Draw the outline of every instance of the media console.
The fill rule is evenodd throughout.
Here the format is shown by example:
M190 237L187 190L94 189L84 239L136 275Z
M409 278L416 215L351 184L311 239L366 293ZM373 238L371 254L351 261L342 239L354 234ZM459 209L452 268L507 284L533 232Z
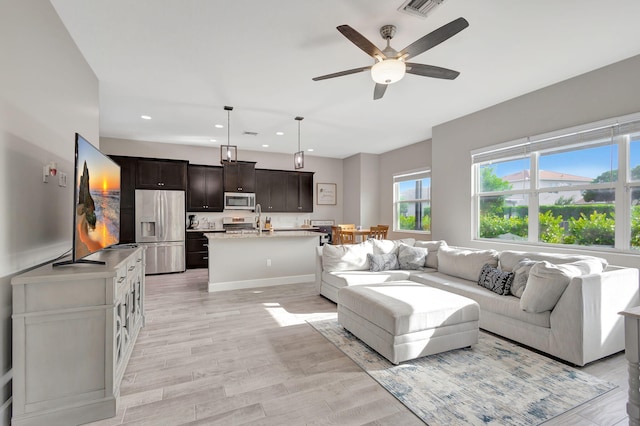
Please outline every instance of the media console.
M144 323L145 262L144 247L127 249L104 250L88 257L94 260L104 261L105 265L77 264L54 268L50 263L12 278L13 296L13 360L12 425L60 425L81 424L114 416L122 378L138 334Z

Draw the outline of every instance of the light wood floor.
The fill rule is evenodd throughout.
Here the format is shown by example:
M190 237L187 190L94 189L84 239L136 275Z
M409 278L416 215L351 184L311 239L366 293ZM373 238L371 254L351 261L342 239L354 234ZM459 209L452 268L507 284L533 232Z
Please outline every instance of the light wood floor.
M304 321L311 319L335 316L336 305L316 294L314 284L288 285L214 293L207 293L207 270L190 270L185 273L147 277L146 300L146 326L142 329L124 378L116 417L91 425L202 425L225 424L262 425L418 425L423 423L347 357ZM584 367L584 371L618 384L619 388L550 421L546 425L627 425L625 408L627 388L626 362L622 353Z

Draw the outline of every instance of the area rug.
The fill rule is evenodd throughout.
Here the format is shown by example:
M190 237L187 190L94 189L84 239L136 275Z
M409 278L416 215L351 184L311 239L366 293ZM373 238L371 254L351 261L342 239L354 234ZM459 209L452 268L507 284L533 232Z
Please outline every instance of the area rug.
M308 322L428 425L537 425L612 390L617 386L487 333L481 332L478 344L473 347L445 352L394 365L340 326L335 319Z

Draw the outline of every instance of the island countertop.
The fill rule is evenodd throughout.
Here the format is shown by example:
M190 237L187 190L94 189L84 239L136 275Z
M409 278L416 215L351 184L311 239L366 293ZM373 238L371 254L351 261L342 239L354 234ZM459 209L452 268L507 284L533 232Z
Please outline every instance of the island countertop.
M258 238L262 239L269 238L279 238L302 237L319 237L320 233L311 231L281 231L267 232L263 231L260 235L255 231L250 231L243 233L205 233L205 236L210 240L233 239Z

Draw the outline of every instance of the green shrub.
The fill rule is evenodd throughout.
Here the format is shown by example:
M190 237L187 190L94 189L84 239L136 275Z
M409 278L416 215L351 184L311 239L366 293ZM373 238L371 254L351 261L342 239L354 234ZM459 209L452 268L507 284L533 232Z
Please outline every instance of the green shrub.
M606 213L601 213L594 211L587 217L583 212L579 219L569 218L569 235L573 237L569 240L572 244L585 245L595 245L614 246L615 238L615 221L614 214L610 213L608 218ZM569 243L567 240L565 243Z
M539 213L539 239L544 242L556 244L563 243L564 235L564 230L561 225L563 219L561 215L556 217L549 210L544 213Z

